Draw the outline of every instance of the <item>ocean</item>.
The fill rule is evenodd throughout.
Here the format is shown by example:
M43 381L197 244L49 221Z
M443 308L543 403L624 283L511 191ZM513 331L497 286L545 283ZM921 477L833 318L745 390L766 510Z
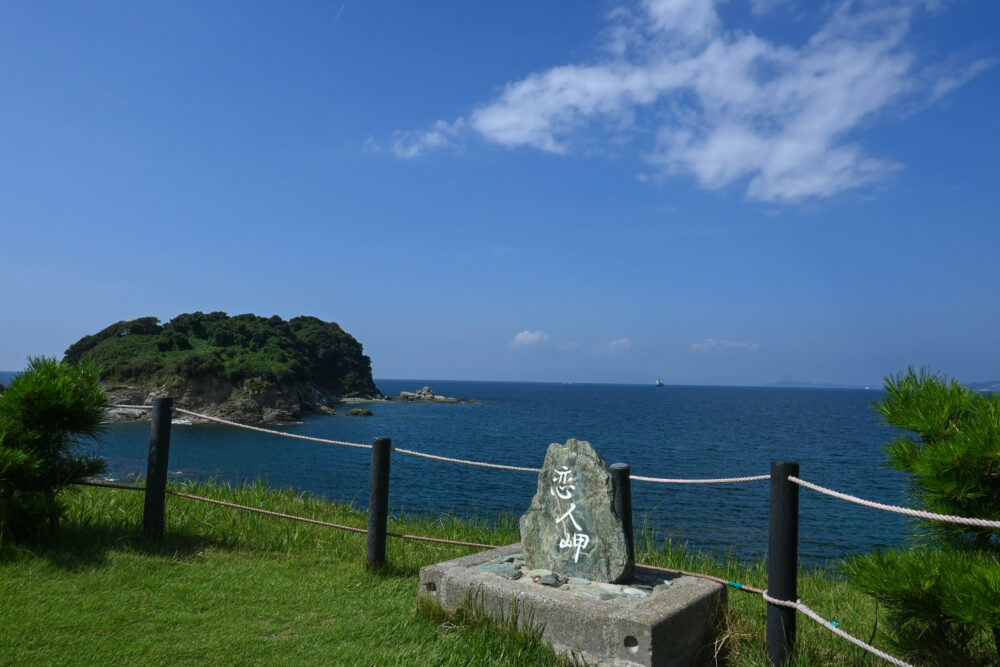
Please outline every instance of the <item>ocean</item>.
M883 447L898 434L880 423L870 407L881 392L864 390L765 388L395 380L381 379L376 384L388 397L429 385L439 395L473 398L475 403L447 404L376 402L367 405L374 417L312 416L299 425L276 427L272 430L361 443L387 435L396 447L445 456L517 466L540 467L548 444L574 438L589 440L607 463L628 462L634 475L677 478L741 477L768 473L771 460L800 461L802 478L833 489L890 504L906 504L904 476L886 467ZM273 487L287 487L361 507L367 505L370 451L276 437L220 425L177 426L171 430L170 469L172 478L237 482L261 479ZM723 485L668 485L633 481L632 490L635 526L653 528L660 539L669 537L694 549L754 559L767 555L768 481ZM525 511L537 486L536 474L470 467L393 453L390 481L391 510L432 517L442 513L486 519ZM853 553L903 545L909 528L904 517L857 506L803 488L800 493L800 552L803 564L823 564ZM126 479L145 473L149 423L108 424L100 438L83 449L107 459L109 478Z

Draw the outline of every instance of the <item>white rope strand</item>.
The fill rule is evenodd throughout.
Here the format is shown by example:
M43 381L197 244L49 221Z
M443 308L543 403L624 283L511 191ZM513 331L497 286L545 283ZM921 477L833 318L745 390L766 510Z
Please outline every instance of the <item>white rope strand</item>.
M671 484L722 484L760 481L770 479L770 475L762 475L746 477L730 478L702 479L679 479L659 478L630 475L630 479L637 481Z
M847 641L899 667L911 667L913 666L856 638L842 630L820 616L806 605L799 599L794 602L773 598L769 596L766 590L762 594L763 599L771 604L797 610Z
M789 481L833 497L860 505L920 518L987 528L1000 529L1000 521L991 521L980 519L938 514L897 506L878 503L828 489L806 481L793 476L788 476Z
M252 426L207 415L175 407L174 411L191 416L235 427L278 436L315 442L356 448L371 449L373 445L360 444L314 437L278 431Z
M537 473L541 472L541 469L488 463L433 455L394 447L392 451L407 455L441 461L495 469Z

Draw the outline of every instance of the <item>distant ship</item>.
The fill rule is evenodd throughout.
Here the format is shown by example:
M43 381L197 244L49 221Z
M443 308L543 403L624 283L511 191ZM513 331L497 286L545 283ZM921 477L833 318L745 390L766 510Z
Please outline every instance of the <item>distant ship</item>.
M661 378L657 378L655 384L656 387L660 387L664 386L664 384Z

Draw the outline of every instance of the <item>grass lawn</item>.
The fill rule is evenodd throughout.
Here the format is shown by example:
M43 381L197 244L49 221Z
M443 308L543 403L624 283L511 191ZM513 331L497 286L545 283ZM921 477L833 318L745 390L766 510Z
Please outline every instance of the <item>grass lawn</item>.
M0 664L171 664L528 665L566 664L532 633L485 621L472 610L451 619L417 600L419 567L474 552L472 548L388 538L387 568L374 574L365 567L365 535L262 516L168 495L165 539L155 544L141 537L142 492L81 487L65 494L68 510L57 535L0 547ZM211 485L185 485L184 492L357 527L367 526L363 512L286 491L271 491L258 484L234 488ZM854 635L869 641L876 624L875 603L823 571L810 571L800 579L800 595L813 609ZM705 650L710 665L716 649L722 665L765 665L764 630L766 606L759 596L730 589L728 627L718 646ZM691 553L646 535L638 540L637 561L707 573L764 588L767 574L762 564L748 567ZM390 531L501 545L518 541L515 520L487 525L441 518L390 520ZM885 665L800 615L798 648L792 665Z

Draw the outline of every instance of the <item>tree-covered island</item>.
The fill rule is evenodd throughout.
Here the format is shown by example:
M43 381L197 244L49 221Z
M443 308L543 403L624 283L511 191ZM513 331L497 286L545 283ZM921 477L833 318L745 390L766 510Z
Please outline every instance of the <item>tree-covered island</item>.
M155 316L117 322L97 333L84 337L66 349L65 362L93 361L98 367L100 380L112 403L146 404L158 395L173 395L176 406L245 423L275 423L299 420L304 412L333 414L333 406L345 398L382 398L372 378L370 357L364 355L362 345L337 324L306 315L286 321L278 316L267 318L251 314L229 316L222 312L180 314L162 325Z

